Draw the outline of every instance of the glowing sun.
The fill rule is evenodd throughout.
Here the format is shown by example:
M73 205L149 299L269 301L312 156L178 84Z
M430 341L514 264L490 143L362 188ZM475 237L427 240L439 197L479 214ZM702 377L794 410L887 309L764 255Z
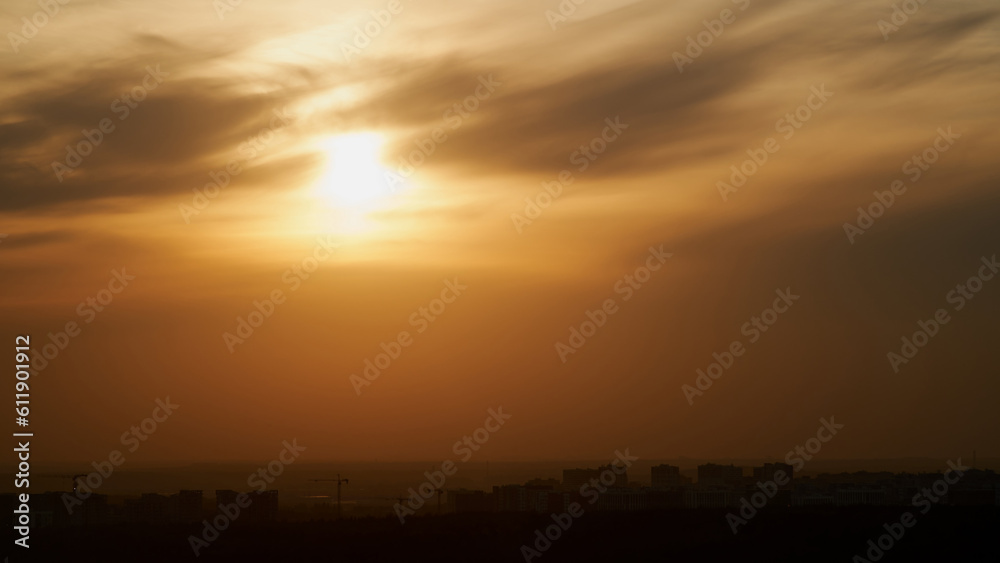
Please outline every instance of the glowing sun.
M383 143L382 137L374 133L354 133L326 139L321 145L326 154L326 169L316 185L316 194L329 203L337 207L358 210L365 210L374 207L380 200L391 193L386 180L387 171L380 163L380 155Z

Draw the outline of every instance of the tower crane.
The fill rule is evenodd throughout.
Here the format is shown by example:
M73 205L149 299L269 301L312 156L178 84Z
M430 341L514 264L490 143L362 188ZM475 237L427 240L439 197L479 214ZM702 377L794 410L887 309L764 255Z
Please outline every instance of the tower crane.
M342 517L341 500L341 484L347 485L349 481L347 478L341 478L341 476L338 472L336 479L312 479L309 481L316 482L337 482L337 516L338 520Z

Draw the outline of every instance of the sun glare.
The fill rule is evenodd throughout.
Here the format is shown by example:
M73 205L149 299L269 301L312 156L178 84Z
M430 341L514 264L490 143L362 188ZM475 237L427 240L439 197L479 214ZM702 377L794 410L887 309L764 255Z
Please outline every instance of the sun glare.
M378 202L390 194L386 177L386 170L379 161L383 141L382 137L374 133L355 133L331 138L325 141L322 146L327 155L326 168L316 187L316 194L335 207L363 211L373 208Z

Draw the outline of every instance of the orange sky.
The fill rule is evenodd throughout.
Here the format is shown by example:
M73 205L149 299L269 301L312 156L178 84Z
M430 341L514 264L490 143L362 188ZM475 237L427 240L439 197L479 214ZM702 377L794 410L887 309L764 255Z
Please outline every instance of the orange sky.
M831 457L999 455L995 331L1000 282L989 282L959 311L946 296L1000 249L997 153L1000 143L997 7L981 2L928 2L885 37L878 21L892 21L892 6L885 3L587 1L561 21L558 2L246 2L219 15L209 2L71 2L27 39L22 19L39 10L33 2L6 3L0 11L0 30L17 34L0 56L0 290L3 334L30 334L37 349L73 321L82 328L33 380L32 429L45 440L41 461L99 460L165 396L181 406L135 459L212 461L267 458L282 440L298 437L314 460L447 459L454 441L480 427L488 409L501 406L513 416L483 451L483 459L600 458L625 446L641 457L778 457L814 433L818 419L834 415L848 427L823 453ZM953 319L896 374L886 357L941 307ZM692 406L682 390L738 339L747 351ZM358 396L351 378L404 330L413 342ZM609 299L616 312L564 363L556 346ZM741 328L787 288L801 297L754 343ZM865 233L849 239L844 226L899 180L907 187ZM239 345L223 337L275 291L282 292L272 315ZM649 263L650 246L672 255L625 299L626 276ZM419 311L441 296L446 280L468 286L431 321ZM733 192L731 167L758 168ZM936 145L934 164L904 164ZM66 150L98 139L77 163ZM136 277L123 287L109 281L123 269ZM86 301L112 297L100 312ZM229 176L217 193L205 184ZM701 34L708 46L688 50Z

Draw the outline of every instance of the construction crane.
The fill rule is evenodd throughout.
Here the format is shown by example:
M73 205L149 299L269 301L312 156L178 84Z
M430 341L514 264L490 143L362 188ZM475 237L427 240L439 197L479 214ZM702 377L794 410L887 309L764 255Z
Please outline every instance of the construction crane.
M309 481L316 482L337 482L337 516L338 520L342 517L341 500L341 484L347 485L349 481L346 477L342 479L340 474L338 473L336 479L313 479Z

